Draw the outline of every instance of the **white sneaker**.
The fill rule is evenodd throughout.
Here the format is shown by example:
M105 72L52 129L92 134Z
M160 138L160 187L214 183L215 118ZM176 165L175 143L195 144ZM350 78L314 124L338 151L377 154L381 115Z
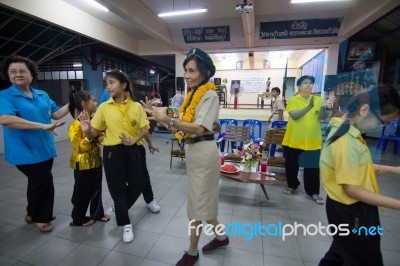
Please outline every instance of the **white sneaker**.
M126 243L132 242L134 238L134 235L132 230L132 226L130 223L129 225L125 225L124 227L123 236L123 241Z
M105 214L109 215L107 216L115 215L115 205L111 205L105 212Z
M153 198L153 201L148 204L147 203L147 207L154 213L156 213L160 212L160 207Z

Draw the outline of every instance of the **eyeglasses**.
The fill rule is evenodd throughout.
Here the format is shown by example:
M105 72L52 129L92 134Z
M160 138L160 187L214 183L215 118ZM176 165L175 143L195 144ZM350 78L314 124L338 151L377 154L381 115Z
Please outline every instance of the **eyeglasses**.
M19 74L20 75L25 75L30 72L28 70L24 70L25 69L21 70L12 70L7 73L11 76L15 76Z

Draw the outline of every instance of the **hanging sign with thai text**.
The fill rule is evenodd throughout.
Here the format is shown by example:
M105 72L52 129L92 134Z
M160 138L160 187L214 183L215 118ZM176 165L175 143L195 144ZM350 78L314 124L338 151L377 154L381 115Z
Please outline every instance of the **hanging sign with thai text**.
M280 39L303 38L328 37L337 36L340 28L341 23L341 19L335 18L337 19L317 19L297 20L285 21L263 22L260 23L260 39Z
M185 43L189 43L212 42L217 42L230 41L230 35L229 26L219 26L215 27L206 27L190 28L186 28L182 29L183 36L185 41Z

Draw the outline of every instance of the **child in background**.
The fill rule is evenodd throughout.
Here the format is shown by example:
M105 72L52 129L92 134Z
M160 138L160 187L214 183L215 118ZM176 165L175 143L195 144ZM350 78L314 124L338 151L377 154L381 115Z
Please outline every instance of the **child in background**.
M278 87L274 87L271 91L271 94L274 99L273 102L271 109L271 115L268 120L268 122L279 120L284 120L284 118L283 114L285 110L285 109L284 105L282 101L279 97L280 93L280 89Z
M70 160L70 166L74 171L74 180L75 178L74 190L71 201L74 207L71 214L73 221L69 224L72 226L89 226L94 224L96 220L106 222L110 220L109 216L104 213L102 202L102 165L99 146L97 141L87 139L81 129L80 121L77 117L84 109L91 117L97 108L97 103L94 96L87 91L77 90L71 88L69 97L70 101L69 106L69 110L71 114L75 119L68 129L69 136L73 150ZM86 216L86 213L90 203L90 217Z

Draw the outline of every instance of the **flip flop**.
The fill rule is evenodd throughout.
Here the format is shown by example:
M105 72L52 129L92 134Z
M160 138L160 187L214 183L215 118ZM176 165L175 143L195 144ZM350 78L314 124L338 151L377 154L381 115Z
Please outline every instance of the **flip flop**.
M70 226L90 226L94 224L95 222L95 220L94 220L89 217L85 217L82 221L81 223L75 223L73 220L70 224Z
M81 225L84 226L90 226L94 224L95 222L95 220L91 219L89 221Z
M34 223L33 219L30 215L26 214L24 218L25 222L28 224L32 224ZM55 220L56 219L55 215L51 220Z
M40 231L45 233L49 232L53 230L53 225L50 223L36 223L36 225L39 230Z
M104 214L104 216L97 221L106 222L110 221L110 217L108 215Z

